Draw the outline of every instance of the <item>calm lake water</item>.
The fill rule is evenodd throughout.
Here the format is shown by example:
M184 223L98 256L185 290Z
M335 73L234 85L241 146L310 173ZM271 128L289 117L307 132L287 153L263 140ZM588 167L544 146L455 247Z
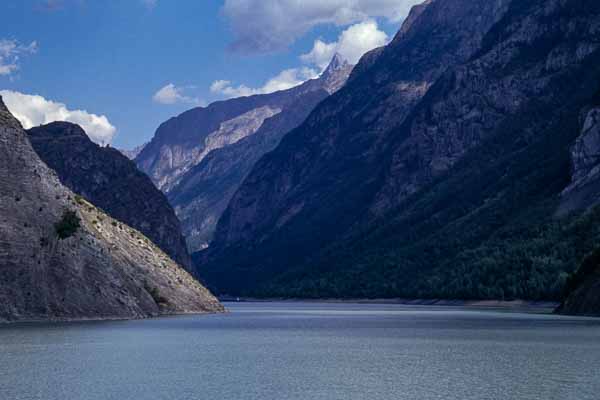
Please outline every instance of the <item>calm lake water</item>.
M0 326L0 400L38 399L67 400L190 399L333 400L424 399L503 399L598 399L600 395L600 320L478 310L377 305L286 303L226 304L231 312L226 315L193 316L137 321Z

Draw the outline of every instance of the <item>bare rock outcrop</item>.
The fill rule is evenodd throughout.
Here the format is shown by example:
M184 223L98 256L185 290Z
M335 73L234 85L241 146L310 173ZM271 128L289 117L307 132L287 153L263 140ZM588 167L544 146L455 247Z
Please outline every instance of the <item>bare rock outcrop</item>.
M561 203L558 210L558 215L563 215L576 210L585 209L600 203L600 107L594 107L584 113L583 124L581 134L571 149L572 167L572 175L571 182L567 188L561 193Z
M167 314L218 312L224 310L216 298L141 233L112 218L62 185L55 173L41 161L33 149L24 130L0 100L0 208L0 321L142 318ZM68 229L57 229L66 225Z
M147 176L136 168L135 163L112 147L101 147L91 141L81 127L68 122L54 122L49 124L32 128L27 131L32 146L41 159L56 172L62 183L77 194L81 195L116 219L140 231L157 245L175 261L186 269L191 271L191 261L178 219L164 194L158 190Z

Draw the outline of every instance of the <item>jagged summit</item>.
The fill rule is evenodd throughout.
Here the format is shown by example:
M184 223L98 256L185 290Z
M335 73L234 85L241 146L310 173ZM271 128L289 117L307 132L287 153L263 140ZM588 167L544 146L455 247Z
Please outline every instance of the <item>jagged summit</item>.
M354 66L351 64L338 53L336 53L328 66L318 79L321 86L330 94L334 93L342 87L348 78Z
M325 76L329 75L335 71L338 71L352 65L342 56L338 53L336 53L333 57L328 66L323 73L324 77Z

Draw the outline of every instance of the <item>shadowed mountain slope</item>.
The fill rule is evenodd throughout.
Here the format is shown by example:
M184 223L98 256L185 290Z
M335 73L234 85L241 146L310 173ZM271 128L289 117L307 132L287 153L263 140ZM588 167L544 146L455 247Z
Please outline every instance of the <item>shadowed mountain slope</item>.
M145 147L136 159L138 164L168 196L180 219L190 248L196 250L207 247L212 239L217 222L232 196L258 159L275 148L284 135L301 123L318 103L343 86L353 67L336 55L326 70L318 77L288 90L213 103L206 108L196 108L166 122L159 127L151 143Z
M76 193L81 195L116 219L140 231L156 244L174 260L187 269L191 268L191 262L181 230L180 223L164 195L156 188L148 177L137 169L135 163L115 149L108 147L101 147L91 141L80 126L65 122L56 122L28 130L28 135L34 149L43 161L57 173L62 183Z
M394 40L387 47L364 56L345 87L319 105L301 126L287 135L276 150L261 158L237 192L221 219L211 249L195 255L201 275L220 292L280 296L323 297L409 297L558 299L567 276L598 239L597 212L578 213L598 203L594 191L562 218L555 217L562 204L569 202L566 187L588 176L594 178L594 160L580 155L595 151L594 128L583 127L600 89L599 51L600 35L600 4L593 1L500 1L434 0L415 8Z

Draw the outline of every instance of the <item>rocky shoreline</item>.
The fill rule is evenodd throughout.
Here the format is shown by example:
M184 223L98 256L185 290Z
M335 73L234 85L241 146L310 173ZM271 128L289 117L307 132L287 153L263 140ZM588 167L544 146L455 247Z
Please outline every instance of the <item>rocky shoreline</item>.
M189 312L165 313L149 316L127 317L114 316L98 317L82 317L72 318L28 319L10 320L0 319L0 327L4 326L23 325L51 324L72 323L110 322L146 320L164 318L185 316L223 314L230 312L225 308L220 311L201 311Z

